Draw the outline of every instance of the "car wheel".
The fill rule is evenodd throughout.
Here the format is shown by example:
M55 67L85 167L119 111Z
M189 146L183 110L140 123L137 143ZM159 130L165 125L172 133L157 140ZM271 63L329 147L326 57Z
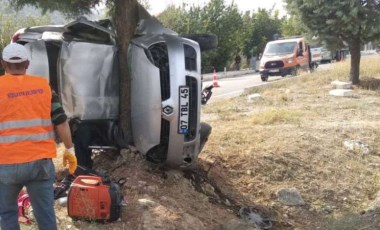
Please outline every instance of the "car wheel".
M190 39L194 41L198 42L199 45L201 50L204 51L213 49L217 48L218 44L218 39L216 35L214 34L189 34L187 35L182 35L182 37Z
M283 78L287 76L284 74L282 74L281 77L283 77Z
M210 136L212 128L210 125L204 122L201 122L200 135L200 148L199 152L201 152L205 144L208 140L209 135Z
M268 81L268 76L261 76L261 80L264 82Z

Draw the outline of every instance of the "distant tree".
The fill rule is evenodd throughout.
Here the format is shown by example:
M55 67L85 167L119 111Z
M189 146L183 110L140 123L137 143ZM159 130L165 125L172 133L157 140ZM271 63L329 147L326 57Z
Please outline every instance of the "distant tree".
M44 24L48 24L50 22L50 18L46 16L40 17L29 16L25 16L15 13L10 13L5 14L4 12L0 12L0 50L1 52L3 48L10 43L12 35L17 31L14 30L18 29L33 26ZM17 18L17 20L14 19Z
M220 70L221 70L227 65L228 61L233 60L238 52L240 52L239 48L240 46L239 41L240 43L239 35L240 37L242 26L242 19L237 7L236 4L226 5L223 0L211 0L209 4L204 7L201 14L202 14L204 18L203 22L205 26L205 32L209 31L210 32L216 34L218 37L218 48L214 51L209 52L205 54L207 62L205 62L206 69L210 69L213 66Z
M252 42L252 36L254 28L254 20L255 14L250 11L248 11L243 14L242 19L243 24L242 25L241 35L240 37L242 40L241 44L242 46L242 52L245 57L246 57L248 61L253 55L256 55L256 50Z
M164 26L165 26L172 29L176 29L178 31L177 29L181 28L183 28L180 30L183 30L185 23L184 17L186 12L185 12L183 8L179 7L177 7L174 5L169 5L163 12L158 15L158 18Z
M119 48L119 60L120 92L120 102L119 106L120 110L120 122L124 135L124 140L127 142L132 142L131 124L130 115L130 84L131 78L128 70L127 59L128 55L127 54L129 43L133 36L137 25L138 17L138 0L107 0L106 3L110 11L110 13L115 23L117 36L117 41ZM44 12L56 10L70 16L89 14L93 8L103 1L101 0L58 0L54 1L40 0L11 0L11 5L18 9L19 9L27 5L32 5L43 10Z
M26 15L20 12L17 12L11 9L7 1L2 0L0 8L0 53L4 47L10 43L12 35L16 32L17 29L22 28L38 25L45 24L50 24L51 20L50 16L45 16L35 15L37 16L30 15ZM3 73L2 67L0 65L0 73ZM17 20L14 19L17 18Z
M211 71L214 66L220 70L224 68L230 60L232 60L242 47L240 38L242 25L242 19L237 7L236 4L226 5L223 0L211 0L208 4L203 7L197 6L189 6L185 4L180 7L170 6L157 17L164 25L181 34L210 33L216 34L218 37L218 48L214 50L205 52L202 53L202 67L203 71Z
M380 0L346 0L342 1L320 0L286 0L288 11L293 15L298 16L301 20L315 36L329 44L334 42L336 47L348 46L351 56L351 67L349 79L355 84L359 84L360 80L359 76L360 64L360 47L368 41L372 41L380 37Z
M283 36L288 37L290 36L303 35L307 34L308 31L307 30L299 17L295 15L291 15L290 17L284 17L281 24L281 28Z
M257 13L254 13L250 21L248 30L250 30L248 37L245 41L243 52L245 56L249 57L253 53L255 54L262 53L264 49L267 42L273 40L275 34L282 35L281 26L281 20L278 15L278 13L276 10L273 14L271 10L262 9L258 9ZM247 16L243 17L248 21Z

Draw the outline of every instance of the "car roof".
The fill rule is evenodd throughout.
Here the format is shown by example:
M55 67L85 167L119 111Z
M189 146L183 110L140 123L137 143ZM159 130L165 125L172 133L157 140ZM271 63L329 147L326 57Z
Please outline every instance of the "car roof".
M289 39L282 39L268 42L268 44L274 44L281 43L294 42L298 42L304 40L304 38L293 38Z

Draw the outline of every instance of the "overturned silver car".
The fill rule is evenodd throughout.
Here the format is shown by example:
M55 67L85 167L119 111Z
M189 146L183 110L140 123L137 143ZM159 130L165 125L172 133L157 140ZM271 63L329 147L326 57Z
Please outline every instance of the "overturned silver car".
M199 153L211 131L211 127L200 122L201 96L201 57L200 44L193 40L187 39L164 27L155 19L150 16L144 9L140 7L140 19L135 37L131 42L129 49L129 63L122 63L130 66L132 79L131 84L131 108L132 130L135 145L140 152L153 162L166 164L173 167L194 167ZM52 88L58 93L64 108L70 119L71 128L74 132L74 143L76 138L82 139L76 145L76 151L84 146L89 152L93 146L112 146L121 147L118 140L119 104L119 78L117 68L118 63L117 48L111 22L107 20L94 22L81 18L64 26L42 26L19 29L13 37L13 41L24 45L29 49L31 56L31 61L28 74L43 76L49 79ZM75 131L83 124L92 124L97 130L85 137L81 136L75 136Z

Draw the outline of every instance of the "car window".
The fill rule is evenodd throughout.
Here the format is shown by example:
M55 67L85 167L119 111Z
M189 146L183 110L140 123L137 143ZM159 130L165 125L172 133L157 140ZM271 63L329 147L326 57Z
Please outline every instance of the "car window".
M264 52L264 56L279 55L290 54L294 52L295 47L297 43L295 42L284 42L282 43L276 43L268 44Z

